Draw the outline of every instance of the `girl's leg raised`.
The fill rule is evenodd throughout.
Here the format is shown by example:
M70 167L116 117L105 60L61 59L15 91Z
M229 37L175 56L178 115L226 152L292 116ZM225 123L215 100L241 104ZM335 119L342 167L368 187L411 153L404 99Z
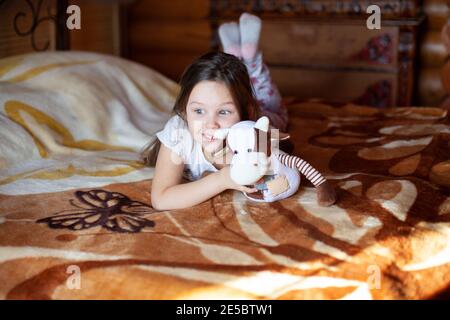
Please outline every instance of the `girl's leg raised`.
M277 87L272 81L268 67L263 62L262 55L258 48L261 29L261 21L258 17L245 13L240 16L239 29L240 27L241 51L242 57L249 73L256 97L261 107L262 114L268 116L273 126L284 132L287 128L288 116L286 108L283 103Z
M269 70L263 62L261 53L259 50L259 41L261 29L261 18L244 12L240 17L239 24L232 22L222 24L219 28L219 35L224 52L232 54L241 59L242 59L247 68L255 94L260 106L262 115L268 116L273 126L285 132L287 128L288 116L286 108L283 103L278 89L271 79Z

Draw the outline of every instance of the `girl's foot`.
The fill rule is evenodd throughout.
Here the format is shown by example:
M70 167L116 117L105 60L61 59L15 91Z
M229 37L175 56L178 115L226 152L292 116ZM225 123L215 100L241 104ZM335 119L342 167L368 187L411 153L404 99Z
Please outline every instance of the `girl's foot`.
M247 13L243 13L240 17L239 22L240 35L241 45L241 51L243 59L247 62L252 62L254 59L258 51L258 45L260 36L261 28L261 19L258 17Z
M228 22L230 23L225 23L220 26L218 32L219 30L219 36L223 49L225 53L231 54L239 58L243 57L241 56L240 36L239 25L235 22Z

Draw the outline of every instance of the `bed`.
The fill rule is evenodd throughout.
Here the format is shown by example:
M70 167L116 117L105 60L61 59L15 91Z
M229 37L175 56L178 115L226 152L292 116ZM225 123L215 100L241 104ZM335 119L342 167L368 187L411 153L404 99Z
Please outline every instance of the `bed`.
M446 111L438 108L404 108L378 109L350 104L331 104L320 100L302 101L287 97L294 152L319 168L336 188L339 200L334 206L324 208L317 205L315 189L304 180L298 192L288 199L273 203L251 203L240 192L228 190L201 204L184 210L158 211L151 207L152 168L143 166L138 159L140 149L152 139L168 118L178 89L177 84L151 69L117 57L84 52L47 52L14 56L0 60L0 299L423 299L448 297L450 282L450 127Z

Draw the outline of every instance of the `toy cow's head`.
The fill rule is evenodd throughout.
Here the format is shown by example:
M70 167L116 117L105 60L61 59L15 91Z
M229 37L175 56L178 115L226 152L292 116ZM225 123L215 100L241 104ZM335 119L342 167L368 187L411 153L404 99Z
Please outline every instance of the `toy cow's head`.
M243 185L252 185L268 172L270 165L270 157L272 149L272 141L276 141L289 138L288 134L279 134L277 129L269 131L269 119L264 116L255 121L241 121L229 128L216 130L215 137L219 139L226 139L227 144L232 151L233 155L230 165L230 174L233 181L238 184Z

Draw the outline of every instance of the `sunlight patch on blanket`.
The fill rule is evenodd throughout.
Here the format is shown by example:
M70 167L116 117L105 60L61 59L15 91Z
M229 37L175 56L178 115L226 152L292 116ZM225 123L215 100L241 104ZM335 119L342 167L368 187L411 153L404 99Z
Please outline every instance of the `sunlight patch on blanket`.
M298 203L311 214L324 220L332 224L334 228L333 237L347 242L353 244L357 244L360 239L371 229L380 227L382 225L378 218L374 217L364 220L363 225L360 227L355 225L350 218L346 210L339 207L340 206L335 205L328 207L322 207L317 204L316 195L317 191L312 188L304 188L304 192L298 196Z

